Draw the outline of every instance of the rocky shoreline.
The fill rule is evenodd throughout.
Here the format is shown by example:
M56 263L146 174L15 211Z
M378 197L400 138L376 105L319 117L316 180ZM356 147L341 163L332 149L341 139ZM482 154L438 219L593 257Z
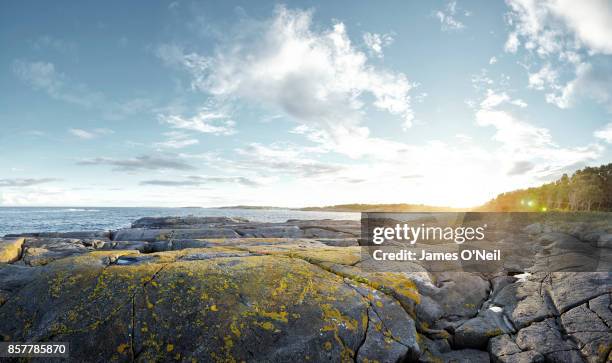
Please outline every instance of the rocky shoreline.
M321 220L317 221L290 220L284 223L257 223L238 218L215 217L142 218L123 230L56 233L29 233L5 236L0 243L0 340L4 341L68 341L73 361L207 361L230 362L251 361L462 362L604 362L612 360L612 274L608 272L538 272L518 274L494 274L459 272L379 272L360 268L362 258L358 241L361 231L360 221ZM598 248L611 248L612 232L608 227L595 231L580 229L557 231L546 225L534 225L524 233L535 240L575 238Z

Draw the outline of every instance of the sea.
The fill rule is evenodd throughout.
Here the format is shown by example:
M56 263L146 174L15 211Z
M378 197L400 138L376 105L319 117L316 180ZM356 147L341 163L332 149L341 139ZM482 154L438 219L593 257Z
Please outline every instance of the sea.
M214 208L155 208L121 207L80 208L74 207L0 207L0 236L15 233L42 232L57 232L103 230L113 230L128 227L137 219L144 217L184 216L215 216L240 217L259 222L284 222L290 219L308 220L313 219L360 220L360 213L338 212L301 211L286 209L244 209Z

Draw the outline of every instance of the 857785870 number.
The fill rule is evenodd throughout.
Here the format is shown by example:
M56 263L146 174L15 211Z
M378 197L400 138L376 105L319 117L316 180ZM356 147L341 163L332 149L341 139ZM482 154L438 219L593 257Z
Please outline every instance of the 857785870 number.
M0 342L0 357L10 358L11 357L69 357L69 344L65 342L34 343L18 342Z

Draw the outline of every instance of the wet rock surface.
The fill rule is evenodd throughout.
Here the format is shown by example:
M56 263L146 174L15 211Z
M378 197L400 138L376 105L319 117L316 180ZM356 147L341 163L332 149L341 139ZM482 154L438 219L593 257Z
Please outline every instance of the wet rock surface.
M288 221L284 223L256 223L236 218L141 218L129 229L114 231L55 233L34 233L5 237L0 243L0 255L7 256L0 264L0 339L7 341L70 341L72 361L231 361L492 362L606 362L612 358L612 274L608 272L551 272L539 271L513 275L460 272L413 272L373 271L362 267L362 255L357 242L361 225L354 221ZM550 225L532 224L522 236L552 248L574 238L590 246L608 245L610 229L593 230L581 224L561 231Z

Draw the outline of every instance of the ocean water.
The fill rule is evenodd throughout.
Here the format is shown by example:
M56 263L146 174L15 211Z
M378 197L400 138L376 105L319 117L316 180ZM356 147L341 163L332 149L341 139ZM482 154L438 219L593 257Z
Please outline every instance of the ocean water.
M131 222L142 217L181 216L217 216L240 217L253 221L266 222L283 222L289 219L325 219L348 220L360 220L360 213L324 212L299 211L280 209L219 209L197 208L88 208L66 207L0 207L0 236L11 233L42 232L58 232L92 230L113 230L130 226Z

